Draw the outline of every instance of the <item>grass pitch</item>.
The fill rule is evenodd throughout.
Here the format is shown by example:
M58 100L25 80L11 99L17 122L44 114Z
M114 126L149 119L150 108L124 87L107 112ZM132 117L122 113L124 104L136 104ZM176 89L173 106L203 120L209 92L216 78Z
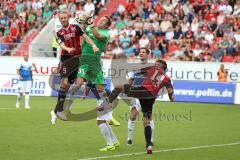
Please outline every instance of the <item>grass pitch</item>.
M154 143L154 151L162 150L162 152L157 152L150 155L145 154L145 145L144 134L140 115L137 120L134 133L134 145L130 147L126 145L127 131L127 122L129 115L129 108L126 103L121 101L119 105L114 111L114 116L122 125L118 127L112 127L121 144L120 148L111 152L99 152L98 149L104 147L105 143L96 124L95 119L85 121L65 122L58 120L56 126L50 125L50 116L49 112L53 109L56 99L52 97L31 97L30 103L31 109L26 111L23 106L24 98L22 100L22 105L20 109L15 109L16 96L0 96L0 160L76 160L89 158L109 156L109 159L119 159L117 160L133 159L180 160L214 160L235 160L240 159L240 144L223 146L201 147L199 146L226 144L240 142L240 105L234 105L206 104L156 102L154 109L155 132ZM83 100L85 101L75 100L73 112L77 113L87 111L96 106L95 99ZM196 147L195 149L182 149L180 148ZM119 155L123 157L111 157L111 155ZM140 153L135 155L131 153ZM178 150L170 150L174 148Z

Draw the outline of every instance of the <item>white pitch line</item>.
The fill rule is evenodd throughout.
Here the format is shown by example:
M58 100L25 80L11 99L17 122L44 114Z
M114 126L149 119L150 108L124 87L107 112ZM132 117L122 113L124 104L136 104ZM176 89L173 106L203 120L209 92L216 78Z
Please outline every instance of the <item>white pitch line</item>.
M0 108L0 110L13 110L18 108Z
M16 108L1 108L0 106L0 110L19 110L26 109L24 107ZM29 110L49 110L49 111L53 109L54 108L43 108L37 107L39 108L32 108ZM82 107L73 107L76 109L80 108Z
M196 146L190 147L182 147L178 148L166 149L161 150L153 151L153 153L168 152L175 151L180 151L189 150L200 149L207 148L222 147L227 146L240 145L240 142L236 142L234 143L221 144L211 145ZM146 154L146 152L135 152L137 153L122 154L106 156L98 157L89 158L77 159L80 160L92 160L107 159L121 157L129 156L138 155Z

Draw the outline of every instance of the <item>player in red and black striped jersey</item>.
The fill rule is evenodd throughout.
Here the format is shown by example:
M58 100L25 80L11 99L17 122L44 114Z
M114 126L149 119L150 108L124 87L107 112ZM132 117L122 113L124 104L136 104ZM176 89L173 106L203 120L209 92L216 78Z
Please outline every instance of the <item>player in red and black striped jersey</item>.
M57 33L57 40L62 50L60 58L60 71L61 81L60 88L58 94L58 101L54 111L51 112L52 118L51 120L52 124L55 124L56 118L56 116L63 120L67 120L66 116L63 112L63 105L66 97L66 93L67 93L70 86L74 81L76 77L78 71L79 65L79 58L81 54L81 50L80 39L82 37L85 39L88 44L90 44L96 54L99 50L93 42L84 32L78 25L73 24L69 24L69 16L67 11L62 11L60 12L59 13L59 19L62 26L62 27Z
M145 132L146 144L147 153L150 154L152 153L152 147L153 145L151 141L151 137L152 131L150 125L150 121L152 118L152 111L154 102L158 95L158 92L164 87L166 87L168 92L169 98L172 101L174 101L173 92L173 87L171 81L171 80L165 73L167 69L167 65L165 61L161 60L157 60L154 65L154 66L147 67L140 70L137 74L139 74L144 75L141 77L145 77L141 85L136 86L128 84L120 85L114 88L107 99L100 105L98 109L100 110L104 110L105 106L107 108L112 105L111 104L118 96L121 92L125 93L128 97L134 97L139 99L142 108L143 116L143 123L145 128Z

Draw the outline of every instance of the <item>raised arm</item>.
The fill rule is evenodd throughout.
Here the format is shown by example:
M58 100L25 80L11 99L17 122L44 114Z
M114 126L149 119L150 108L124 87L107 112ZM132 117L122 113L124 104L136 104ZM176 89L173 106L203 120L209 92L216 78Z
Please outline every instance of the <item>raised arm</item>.
M106 40L107 37L105 37L98 32L95 26L92 27L92 32L95 38L100 40L104 40L102 41Z
M172 101L174 101L174 93L173 86L170 80L169 81L165 86L167 88L169 99Z
M82 36L83 36L83 37L90 46L91 44L91 46L93 49L94 53L98 52L100 50L98 48L94 43L86 34L85 32Z

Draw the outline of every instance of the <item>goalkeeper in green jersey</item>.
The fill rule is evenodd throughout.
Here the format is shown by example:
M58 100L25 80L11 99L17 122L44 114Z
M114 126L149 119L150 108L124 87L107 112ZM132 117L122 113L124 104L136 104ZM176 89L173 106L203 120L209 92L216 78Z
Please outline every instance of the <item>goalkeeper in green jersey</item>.
M105 83L103 73L101 66L101 55L104 49L108 43L110 37L108 29L111 25L111 21L109 17L105 16L98 20L97 26L88 26L86 29L86 33L93 41L95 45L99 48L98 52L94 53L92 47L83 40L82 45L82 54L80 58L80 66L78 72L76 81L76 85L72 91L72 95L76 94L76 93L84 82L85 81L90 82L96 86L95 93L98 92L95 95L98 100L98 104L101 104L104 98L105 93L105 89L104 87ZM111 108L109 112L103 111L98 111L97 123L103 136L107 143L107 146L100 151L104 151L115 150L115 147L119 147L119 142L114 134L110 125L106 122L114 120L117 123L113 118Z

